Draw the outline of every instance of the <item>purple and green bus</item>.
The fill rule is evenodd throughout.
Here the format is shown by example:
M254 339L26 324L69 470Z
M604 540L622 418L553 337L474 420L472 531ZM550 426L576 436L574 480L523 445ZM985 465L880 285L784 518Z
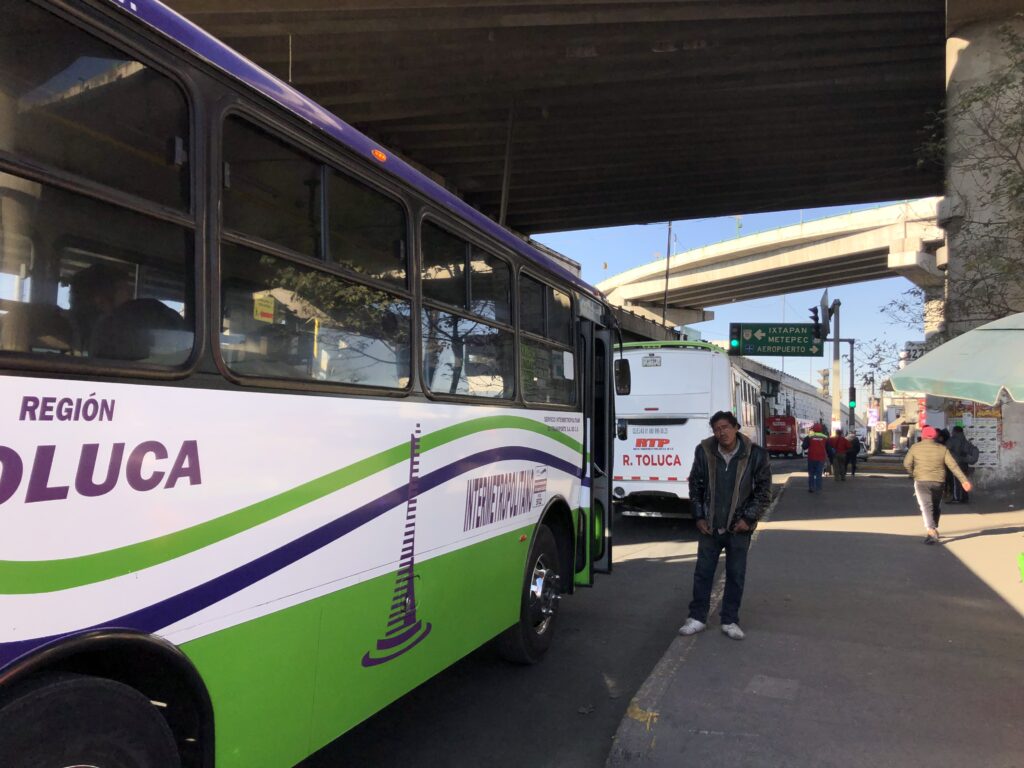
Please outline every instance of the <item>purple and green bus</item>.
M552 641L560 597L610 569L609 492L613 424L612 319L600 295L546 253L490 220L351 127L154 0L3 0L0 30L0 766L135 768L291 766L474 649L493 639L513 662L536 663Z

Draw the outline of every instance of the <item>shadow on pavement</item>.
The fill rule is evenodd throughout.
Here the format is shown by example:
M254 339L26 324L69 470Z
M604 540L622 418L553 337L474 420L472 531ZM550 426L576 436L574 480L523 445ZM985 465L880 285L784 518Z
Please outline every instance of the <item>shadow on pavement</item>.
M985 571L986 551L965 553L946 547L921 546L922 529L906 480L873 478L862 484L846 483L823 496L809 495L796 477L751 550L741 622L748 638L739 644L713 631L675 641L639 692L619 730L608 764L653 766L724 765L752 768L856 768L860 766L1005 767L1024 765L1024 734L1019 717L1024 687L1024 620L985 579L1016 579L1009 566L992 576ZM974 523L962 538L1019 534L1022 525L1000 525L998 530L979 531ZM967 518L947 513L942 526L961 527Z

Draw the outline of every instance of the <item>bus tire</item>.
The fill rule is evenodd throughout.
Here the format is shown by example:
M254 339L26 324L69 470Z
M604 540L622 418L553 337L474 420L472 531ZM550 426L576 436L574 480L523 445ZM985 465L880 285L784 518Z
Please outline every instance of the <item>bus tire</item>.
M522 595L519 621L499 636L497 646L502 657L511 662L526 665L538 663L550 646L554 633L561 594L559 554L554 535L546 525L539 524L529 554Z
M173 735L165 719L148 698L134 688L108 679L71 674L46 675L26 687L0 708L0 766L95 766L105 768L180 768L180 759Z

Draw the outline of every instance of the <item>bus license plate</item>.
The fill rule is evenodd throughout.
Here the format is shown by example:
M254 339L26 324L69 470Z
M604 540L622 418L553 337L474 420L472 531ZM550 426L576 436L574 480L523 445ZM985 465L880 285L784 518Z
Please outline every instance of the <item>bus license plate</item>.
M642 367L660 367L663 359L659 356L652 356L654 355L642 358Z

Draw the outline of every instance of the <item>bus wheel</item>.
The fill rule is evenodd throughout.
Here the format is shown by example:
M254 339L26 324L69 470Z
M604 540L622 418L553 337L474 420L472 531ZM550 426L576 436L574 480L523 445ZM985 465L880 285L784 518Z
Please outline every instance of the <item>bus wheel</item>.
M0 766L41 766L59 768L180 768L180 760L173 735L163 716L149 699L131 687L106 679L78 675L64 674L44 677L32 683L0 708Z
M504 658L514 663L533 664L539 662L552 642L561 594L558 551L554 535L546 525L540 524L530 550L521 604L520 620L498 637L498 650Z

